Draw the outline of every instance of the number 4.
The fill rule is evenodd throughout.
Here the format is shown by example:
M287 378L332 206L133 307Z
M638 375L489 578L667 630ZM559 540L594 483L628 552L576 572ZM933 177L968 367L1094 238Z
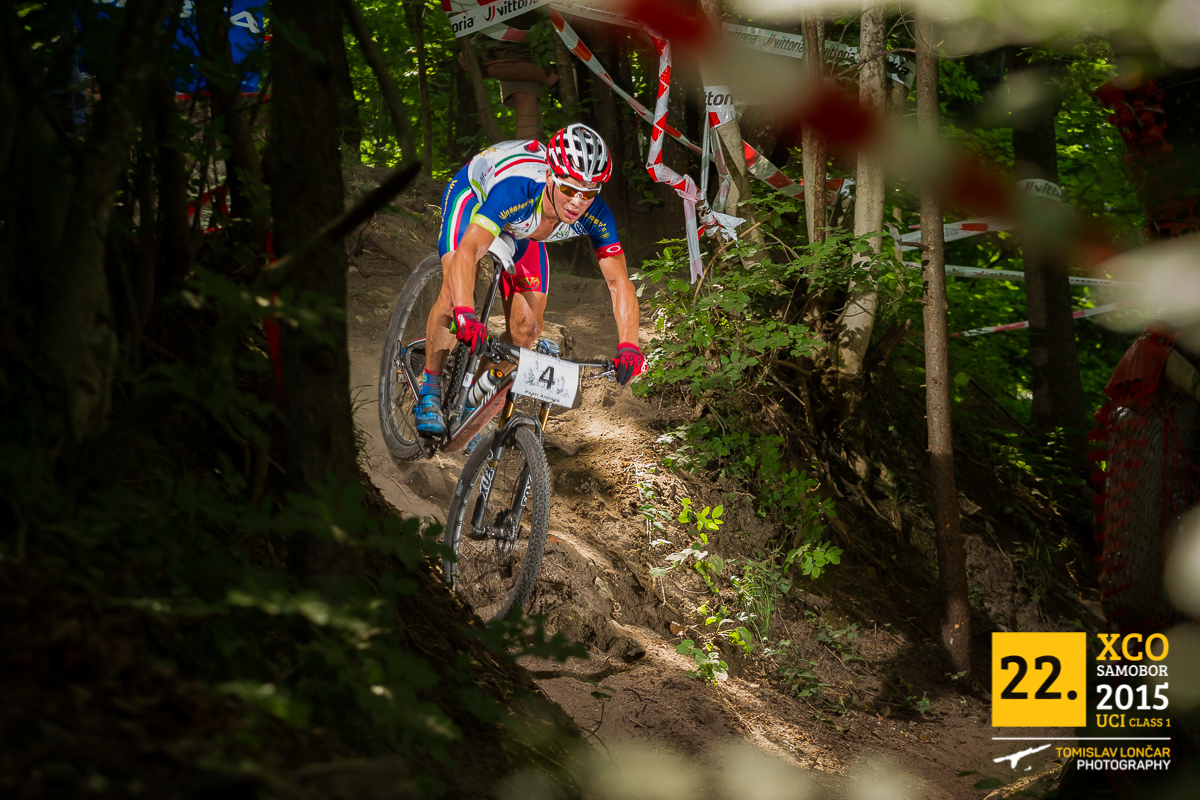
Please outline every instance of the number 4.
M554 383L554 367L552 366L546 368L538 379L538 382L544 384L547 390L553 389Z
M260 30L252 13L248 11L243 11L230 17L230 21L233 25L246 28L253 33L260 33Z

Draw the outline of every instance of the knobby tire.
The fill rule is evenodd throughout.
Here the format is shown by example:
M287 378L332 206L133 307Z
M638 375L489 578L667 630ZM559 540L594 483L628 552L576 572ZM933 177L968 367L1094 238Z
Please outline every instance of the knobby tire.
M379 379L378 405L381 433L391 455L398 460L413 460L424 454L426 449L421 437L416 430L413 409L416 399L403 375L398 370L402 345L424 337L427 317L440 289L442 276L442 265L437 253L424 258L413 271L396 302L390 318L383 349ZM424 368L424 357L414 364L414 372L418 377Z
M456 590L483 620L490 621L505 617L515 608L525 609L535 588L547 540L551 489L549 467L539 438L530 427L521 426L514 429L497 468L483 522L484 527L494 527L516 503L515 492L523 471L530 476L528 496L518 523L518 538L514 541L487 540L479 541L470 538L471 524L481 482L493 444L502 431L486 436L465 464L450 505L444 541L457 558L457 562L445 561L443 565Z

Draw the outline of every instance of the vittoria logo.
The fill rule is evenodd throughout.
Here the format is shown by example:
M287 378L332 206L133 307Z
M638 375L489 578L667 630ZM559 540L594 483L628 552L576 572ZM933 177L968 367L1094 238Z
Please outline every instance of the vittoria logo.
M504 0L504 2L497 2L488 6L484 16L484 22L492 22L498 14L503 17L513 13L516 13L530 4L529 0Z

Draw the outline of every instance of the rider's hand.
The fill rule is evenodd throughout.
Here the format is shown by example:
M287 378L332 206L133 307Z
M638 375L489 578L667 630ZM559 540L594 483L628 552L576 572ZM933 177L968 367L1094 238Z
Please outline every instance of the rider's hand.
M642 352L636 343L623 342L618 345L617 356L614 361L614 366L617 380L622 386L626 385L635 377L647 371L646 360Z
M469 345L472 354L478 354L483 351L487 338L487 330L486 325L478 320L472 308L459 306L454 308L451 330L459 341Z

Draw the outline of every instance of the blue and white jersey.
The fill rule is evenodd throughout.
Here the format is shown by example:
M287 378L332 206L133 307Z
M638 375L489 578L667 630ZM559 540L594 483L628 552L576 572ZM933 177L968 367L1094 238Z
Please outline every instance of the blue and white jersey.
M548 168L544 145L534 141L520 140L499 143L480 152L467 166L469 184L479 203L470 220L498 236L502 230L519 239L529 239L537 229L543 218L542 202ZM601 197L597 196L582 216L572 224L558 223L542 241L559 241L579 236L588 236L599 258L622 253L614 218L610 209Z

